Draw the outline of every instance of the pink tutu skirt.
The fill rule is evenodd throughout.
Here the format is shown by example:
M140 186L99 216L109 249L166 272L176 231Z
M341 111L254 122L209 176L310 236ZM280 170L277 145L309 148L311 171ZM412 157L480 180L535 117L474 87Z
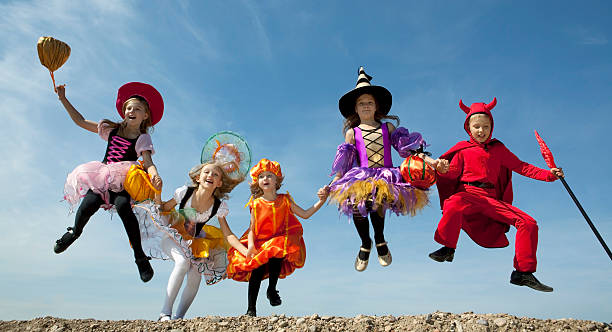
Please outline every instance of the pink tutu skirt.
M95 193L100 195L106 203L101 206L105 209L109 209L113 206L109 201L109 191L120 192L124 190L123 185L127 173L131 165L136 164L136 161L125 161L107 164L97 161L93 161L77 166L67 177L64 188L64 198L70 205L71 212L78 204L81 198L85 196L90 189Z

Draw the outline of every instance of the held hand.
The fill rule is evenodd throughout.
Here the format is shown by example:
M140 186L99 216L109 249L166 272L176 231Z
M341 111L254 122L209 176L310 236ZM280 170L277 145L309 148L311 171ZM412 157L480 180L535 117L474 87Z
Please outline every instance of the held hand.
M449 164L448 160L442 159L437 159L434 161L435 165L434 166L436 170L440 173L444 174L444 173L448 172L449 168Z
M329 186L325 186L325 187L319 189L317 193L317 195L320 201L325 202L329 195L330 188L329 187Z
M248 259L252 259L257 253L257 249L256 251L255 247L249 247L247 250L246 256Z
M163 183L161 177L158 175L154 175L151 179L151 181L153 185L157 190L161 190L163 185Z
M59 85L56 87L58 98L61 100L66 98L65 95L65 84L61 84L63 85Z
M564 177L564 173L562 169L560 168L551 168L550 170L553 175L554 175L558 178Z

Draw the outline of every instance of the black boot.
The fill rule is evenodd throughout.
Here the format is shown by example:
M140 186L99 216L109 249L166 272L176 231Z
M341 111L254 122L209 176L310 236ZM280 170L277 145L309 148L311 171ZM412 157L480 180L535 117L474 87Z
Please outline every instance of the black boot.
M153 278L154 272L149 262L150 258L152 257L144 256L146 257L137 258L135 261L138 267L140 277L143 282L147 282Z
M253 317L256 317L256 309L254 308L248 308L248 309L245 315Z
M443 262L446 261L451 262L453 261L455 249L444 246L444 247L441 248L429 254L429 257L434 260L439 262Z
M61 253L67 249L80 235L75 233L73 228L68 226L67 230L68 230L60 239L56 240L56 243L54 247L54 252L57 254Z
M541 283L531 272L521 272L514 270L511 275L510 283L521 286L526 286L538 291L547 292L552 292L553 288Z
M277 306L281 305L282 301L278 293L278 290L267 290L267 297L269 300L271 306Z

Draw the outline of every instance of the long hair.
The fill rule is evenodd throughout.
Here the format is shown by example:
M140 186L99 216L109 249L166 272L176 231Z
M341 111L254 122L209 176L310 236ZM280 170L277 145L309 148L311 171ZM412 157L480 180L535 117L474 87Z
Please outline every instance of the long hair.
M123 131L127 125L127 122L125 118L125 110L128 103L133 100L136 100L142 103L145 107L145 111L148 116L147 119L143 120L141 124L139 129L141 134L147 133L152 126L151 115L150 109L147 101L143 98L139 96L133 96L125 101L122 106L122 110L124 117L121 122L115 122L111 120L107 119L103 119L100 124L106 124L110 127L114 129L120 127L119 131Z
M252 197L252 199L255 199L259 197L263 196L264 192L263 191L259 186L258 181L257 179L253 179L255 180L249 184ZM281 188L284 177L276 177L276 174L275 176L277 180L276 186L276 190L278 190Z
M211 161L209 162L203 163L195 166L190 170L188 174L192 182L192 185L197 188L199 185L199 179L202 168L207 165L214 165L216 169L220 172L221 176L222 183L220 187L215 188L213 194L216 198L221 199L229 199L229 193L240 183L244 180L244 176L240 176L237 180L230 177L220 164Z
M348 130L358 126L361 122L361 121L356 111L352 113L344 120L342 132L344 136ZM394 115L384 115L379 112L378 102L377 102L375 97L372 95L375 101L376 105L376 110L374 116L375 122L381 123L381 120L386 119L394 120L396 123L396 127L399 126L400 120L398 116Z

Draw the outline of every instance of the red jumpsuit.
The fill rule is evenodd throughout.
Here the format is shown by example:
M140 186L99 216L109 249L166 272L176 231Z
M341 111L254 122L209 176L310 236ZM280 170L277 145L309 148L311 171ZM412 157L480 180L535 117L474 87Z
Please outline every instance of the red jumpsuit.
M460 142L439 158L450 160L450 168L448 173L439 175L437 183L443 214L434 236L435 241L447 247L456 248L461 228L478 244L484 247L504 247L509 244L505 234L511 224L517 228L514 263L515 270L523 272L535 272L537 264L536 255L538 236L538 227L536 221L524 212L512 205L511 171L535 179L545 181L553 181L557 178L548 170L539 168L520 160L499 141L488 139L483 143L479 143L470 136L470 141ZM493 119L489 110L481 105L473 104L466 118L465 127L469 135L469 117L475 113L485 113L491 118L491 133L493 129Z

